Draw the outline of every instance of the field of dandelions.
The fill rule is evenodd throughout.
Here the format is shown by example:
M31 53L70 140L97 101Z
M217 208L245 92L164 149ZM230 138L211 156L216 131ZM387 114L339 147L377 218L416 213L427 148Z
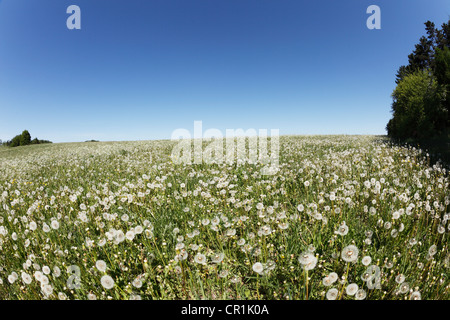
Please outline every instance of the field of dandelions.
M52 144L13 148L0 148L0 299L255 299L286 300L369 299L449 299L449 174L443 165L430 163L426 153L415 148L393 145L382 137L364 136L282 136L280 140L279 170L273 175L261 175L261 164L241 160L226 164L174 164L170 157L175 141L156 141Z

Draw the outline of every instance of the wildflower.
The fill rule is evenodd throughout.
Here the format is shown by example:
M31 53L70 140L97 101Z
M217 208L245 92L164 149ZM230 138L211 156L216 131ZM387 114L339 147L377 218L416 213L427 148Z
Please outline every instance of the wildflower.
M185 249L181 249L181 251L178 256L180 260L186 260L188 256L188 254L186 250Z
M97 299L96 295L92 293L89 293L87 294L88 300L97 300Z
M358 300L362 300L366 298L366 291L362 289L358 289L358 290L355 295L355 299Z
M310 252L305 252L303 253L302 253L298 259L298 260L302 265L305 270L310 270L314 269L317 263L318 259Z
M126 232L125 237L130 241L132 241L134 239L135 235L134 231L132 230L130 230Z
M278 224L279 228L283 230L287 229L289 227L289 223L287 222L282 222Z
M346 288L346 293L351 296L355 295L355 294L358 290L358 285L355 283L351 283L353 284L349 284Z
M232 228L226 230L226 235L232 237L230 236L234 236L236 233L236 229Z
M262 264L263 263L257 262L255 263L254 263L252 267L253 271L259 274L261 274L264 270L264 268Z
M411 300L421 300L421 295L419 291L415 291L411 294L410 299Z
M29 229L33 231L37 229L37 225L36 222L32 221L29 223Z
M32 282L32 277L28 274L24 272L22 272L21 276L24 283L28 285L29 284Z
M338 290L336 288L332 288L328 290L326 294L326 298L329 300L336 300L336 299L338 295Z
M143 227L139 225L135 227L134 230L135 234L141 234L143 231Z
M333 283L332 279L328 276L325 276L322 281L323 285L328 286L329 286Z
M116 233L115 239L116 243L120 243L124 241L125 239L125 235L122 230L118 230Z
M44 294L44 295L49 296L53 293L53 287L51 285L47 284L42 284L41 282L41 289Z
M61 275L61 269L57 266L56 265L53 269L53 276L57 278Z
M437 246L433 244L429 249L428 251L428 255L432 257L433 256L437 253Z
M400 275L396 276L395 280L398 284L402 284L405 280L405 276L402 274L398 274Z
M199 253L194 256L194 262L198 263L199 264L206 265L206 256L200 253Z
M42 269L42 272L47 275L50 274L51 271L49 267L48 266L44 266Z
M261 234L267 236L268 234L269 236L272 231L271 227L267 225L264 226L260 228Z
M222 262L222 259L223 261L225 255L224 254L224 253L219 252L221 253L215 253L211 259L212 262L217 264L221 262Z
M8 277L8 281L12 284L17 280L18 276L16 272L12 272Z
M101 272L105 272L107 267L106 263L104 262L106 261L101 260L97 260L96 263L96 268Z
M61 292L59 292L58 295L58 299L61 300L65 300L67 299L67 295L65 293Z
M399 288L400 293L404 294L408 292L410 288L409 284L407 282L403 282L403 284L402 282Z
M43 225L43 231L47 233L48 232L51 230L49 226L45 223Z
M146 229L145 228L144 233L147 238L151 238L153 237L153 233L152 230L148 229Z
M338 278L338 277L337 273L333 272L331 272L328 276L330 279L332 283L336 282Z
M59 222L57 220L53 220L51 223L51 228L55 230L59 229Z
M229 273L228 270L222 270L220 271L218 276L221 278L223 278L227 277L228 273Z
M141 288L143 284L141 279L142 278L138 276L137 278L133 280L132 285L137 288Z
M345 222L345 220L339 227L337 231L335 231L335 234L340 234L338 235L344 236L348 233L349 229Z
M342 250L341 256L344 261L349 262L353 262L357 260L358 255L359 251L357 247L353 245L349 245Z
M361 262L364 266L368 266L371 262L372 260L370 256L364 256L361 261Z
M101 285L106 289L111 289L113 288L115 283L113 279L113 278L108 275L105 275L101 277Z

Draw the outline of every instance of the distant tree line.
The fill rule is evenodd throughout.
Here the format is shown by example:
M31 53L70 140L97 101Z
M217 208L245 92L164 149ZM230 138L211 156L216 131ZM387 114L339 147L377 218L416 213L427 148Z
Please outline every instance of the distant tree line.
M17 135L11 140L4 142L3 141L3 145L10 147L14 147L21 146L37 144L52 143L51 141L45 140L40 140L36 138L32 140L31 137L30 133L26 130L24 130L21 135Z
M434 22L426 21L425 26L427 35L421 37L413 52L408 57L408 65L399 67L396 77L396 87L392 94L393 101L392 106L392 119L388 122L386 129L390 137L398 139L425 139L448 134L450 125L450 20L442 25L441 29L436 29Z

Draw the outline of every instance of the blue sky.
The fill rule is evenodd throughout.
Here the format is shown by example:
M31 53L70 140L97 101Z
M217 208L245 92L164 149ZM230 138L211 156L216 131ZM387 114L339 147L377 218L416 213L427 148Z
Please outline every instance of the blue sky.
M281 134L385 134L385 126L390 117L391 93L395 86L395 74L399 66L407 63L407 57L425 31L423 23L430 19L439 27L450 18L450 1L444 0L370 0L309 1L291 0L40 0L0 0L0 139L7 140L27 128L33 137L60 142L84 141L89 139L108 140L125 140L169 139L176 128L184 128L193 132L194 120L203 120L203 129L216 128L225 133L225 129L279 129ZM66 8L73 3L81 8L81 30L68 30ZM366 8L373 3L381 8L381 30L368 30Z

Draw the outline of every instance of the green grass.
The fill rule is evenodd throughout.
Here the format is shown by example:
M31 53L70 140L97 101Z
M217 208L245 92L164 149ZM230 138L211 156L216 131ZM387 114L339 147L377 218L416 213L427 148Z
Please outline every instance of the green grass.
M280 169L274 176L261 176L261 163L204 164L188 165L174 164L169 157L175 142L165 141L75 143L39 145L0 150L0 299L121 299L326 299L337 289L336 299L411 299L420 294L422 299L449 299L448 271L450 256L448 251L449 183L448 171L439 166L430 167L429 160L421 150L394 145L384 137L362 136L290 136L280 138ZM341 256L343 249L351 245L359 249L355 261L347 262ZM381 271L368 279L362 279L369 267ZM107 274L115 284L108 290L101 280ZM353 283L359 287L356 294L348 294L346 288ZM339 278L329 285L327 276L335 272ZM344 222L348 229L343 235L335 233ZM106 270L95 266L100 259L106 263ZM214 254L223 254L223 260L214 261ZM203 255L207 263L199 263ZM379 288L371 287L379 281Z

